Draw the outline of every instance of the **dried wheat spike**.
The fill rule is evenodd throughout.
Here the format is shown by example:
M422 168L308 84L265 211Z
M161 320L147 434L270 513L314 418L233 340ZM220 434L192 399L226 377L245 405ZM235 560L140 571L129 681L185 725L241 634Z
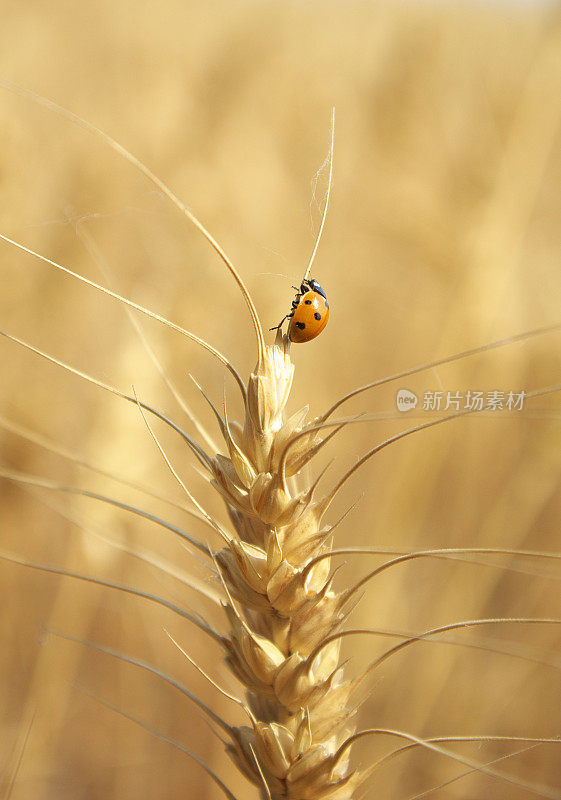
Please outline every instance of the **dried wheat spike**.
M222 640L228 665L245 687L253 725L233 729L233 742L227 747L235 763L249 779L260 786L264 797L306 800L344 800L351 797L364 776L350 770L346 740L354 732L353 713L347 707L353 683L345 679L339 661L339 639L320 647L345 619L344 597L333 590L328 557L307 568L313 558L330 550L330 528L320 526L330 498L314 500L314 487L295 490L296 475L318 449L317 429L290 442L302 430L307 408L286 419L285 412L294 372L286 340L279 336L275 345L266 347L248 382L244 426L225 417L220 424L230 455L217 455L212 464L213 484L225 499L236 535L215 557L229 598L225 606L230 631Z

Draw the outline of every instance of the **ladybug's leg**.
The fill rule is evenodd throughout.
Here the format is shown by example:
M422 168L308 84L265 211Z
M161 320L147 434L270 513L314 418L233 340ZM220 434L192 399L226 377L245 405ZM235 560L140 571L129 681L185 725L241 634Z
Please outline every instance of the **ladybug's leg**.
M277 330L281 327L286 319L289 319L293 317L295 308L298 304L295 300L294 302L292 311L284 317L278 325L274 327L269 329L270 331Z
M280 329L286 319L289 319L293 317L295 310L298 306L300 301L301 296L306 292L306 287L304 283L300 286L300 290L295 286L291 286L296 290L297 294L296 298L292 301L290 313L285 316L278 325L274 327L269 329L271 331Z
M269 329L271 331L280 329L283 324L285 320L292 316L292 312L291 314L286 315L277 326L275 326Z
M285 316L278 325L273 327L268 330L271 331L272 331L280 329L286 318Z

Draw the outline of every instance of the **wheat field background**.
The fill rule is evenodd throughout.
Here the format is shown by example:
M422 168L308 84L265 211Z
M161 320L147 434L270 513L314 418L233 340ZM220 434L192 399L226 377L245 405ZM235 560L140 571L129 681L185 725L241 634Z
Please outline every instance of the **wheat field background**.
M291 410L308 403L317 415L346 391L378 378L482 344L561 321L561 7L456 3L150 2L45 3L1 1L0 76L52 99L103 129L138 156L190 206L226 249L247 282L266 328L285 315L312 248L325 188L323 173L311 184L328 151L330 108L337 113L333 198L314 273L328 292L332 319L317 341L293 348L296 373ZM97 701L102 698L202 756L241 798L257 797L226 758L221 743L186 698L144 671L45 631L58 632L144 659L173 674L223 716L236 721L236 710L191 667L166 637L165 628L225 687L236 690L215 646L169 612L131 595L1 562L0 665L0 762L3 796L12 800L217 798L223 795L195 762ZM255 351L247 310L232 279L203 239L138 172L92 135L20 96L0 88L0 232L188 328L228 355L245 378L254 365ZM329 512L332 522L359 501L337 530L337 545L418 550L440 547L497 547L558 552L561 466L559 393L528 401L525 411L459 419L413 435L382 452L355 476ZM418 736L559 736L561 732L559 625L499 624L456 633L457 642L479 647L420 642L389 660L373 677L360 724L404 730ZM97 466L182 501L137 409L2 338L0 392L1 467L88 489L149 510L200 535L200 527L176 510L62 458L8 430L11 423L25 426ZM1 329L71 364L184 420L120 305L5 243L0 243ZM209 571L171 535L144 520L84 497L0 481L1 551L159 594L221 624L199 596L96 537L99 533L132 549L148 549L206 582ZM561 618L557 561L484 555L464 562L423 559L393 568L372 582L352 616L352 626L419 631L456 621L498 617ZM359 396L346 411L381 415L336 437L317 469L335 459L322 481L328 485L374 443L430 417L421 408L402 416L395 411L395 391L536 390L561 383L560 333L550 333L456 362ZM454 751L487 762L524 749L496 766L535 791L474 773L430 793L431 797L496 800L561 795L559 744L455 743ZM212 428L212 414L189 378L191 373L219 405L226 385L230 414L240 414L229 377L206 353L157 323L140 320L152 346L198 416ZM459 765L416 748L387 763L368 784L367 799L406 800L468 771ZM224 508L199 475L184 445L157 428L174 464L196 496L223 520ZM359 636L346 639L344 653L358 671L388 646L387 640ZM350 584L381 562L373 557L347 556L336 580ZM396 746L385 737L361 741L355 758L368 765Z

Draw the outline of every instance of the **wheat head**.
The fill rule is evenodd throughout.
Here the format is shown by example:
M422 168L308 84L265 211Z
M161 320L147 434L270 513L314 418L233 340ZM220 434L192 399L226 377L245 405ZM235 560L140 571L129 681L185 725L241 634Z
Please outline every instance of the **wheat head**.
M354 683L346 679L339 661L340 640L333 636L346 617L346 594L334 591L329 557L332 530L321 522L332 497L315 498L315 485L296 487L299 474L320 446L314 424L305 422L307 408L286 419L285 412L294 373L286 338L279 337L277 344L266 348L247 385L244 424L224 418L218 419L228 452L212 460L213 484L226 501L233 530L215 559L228 596L225 607L229 625L228 634L221 639L229 666L247 690L247 710L252 724L232 729L232 742L227 748L241 770L262 789L263 797L304 799L351 798L364 773L350 771L348 740L354 729L354 710L349 703Z

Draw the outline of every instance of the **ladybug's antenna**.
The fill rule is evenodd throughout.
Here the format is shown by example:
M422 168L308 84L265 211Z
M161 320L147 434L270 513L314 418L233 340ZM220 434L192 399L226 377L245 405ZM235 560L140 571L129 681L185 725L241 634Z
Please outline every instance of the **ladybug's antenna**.
M303 283L309 278L311 270L318 248L322 235L326 219L331 192L332 185L333 169L334 136L335 132L335 109L333 106L331 117L331 141L329 153L324 163L329 162L329 167L328 184L324 208L321 223L310 260L302 281Z

